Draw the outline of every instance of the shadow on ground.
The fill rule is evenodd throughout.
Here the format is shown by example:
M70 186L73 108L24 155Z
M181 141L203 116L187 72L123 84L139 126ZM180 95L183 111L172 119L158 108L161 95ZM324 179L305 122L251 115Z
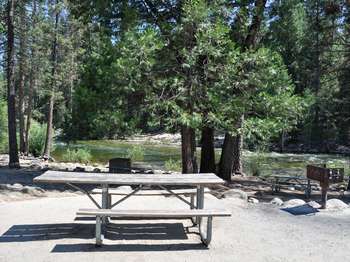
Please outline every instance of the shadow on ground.
M287 208L282 208L281 210L285 211L291 214L296 216L301 215L312 215L318 212L319 212L319 210L307 204L304 204L304 205Z
M180 243L178 244L136 244L108 245L104 245L100 247L97 247L93 244L59 244L54 247L51 252L54 253L60 253L81 252L112 252L110 251L119 252L144 252L149 251L153 252L158 251L175 251L198 250L207 250L209 249L200 243Z
M8 229L0 238L0 242L18 242L37 241L69 238L84 239L95 239L95 224L63 223L60 224L39 224L15 225ZM182 240L187 239L184 227L182 223L127 223L119 224L110 223L106 229L105 238L113 240L143 240L147 239L154 240Z
M208 249L200 243L196 244L192 243L156 244L127 244L105 245L101 247L97 247L93 244L95 237L95 224L60 223L58 224L42 224L14 225L7 230L0 238L0 243L13 242L23 242L68 239L91 239L92 243L58 244L50 251L54 253L77 252L93 252L116 251L128 252L131 251L163 251L168 250L172 251L187 250L203 250ZM119 224L111 223L106 229L105 239L114 240L184 240L188 239L189 228L185 228L182 223L117 223Z

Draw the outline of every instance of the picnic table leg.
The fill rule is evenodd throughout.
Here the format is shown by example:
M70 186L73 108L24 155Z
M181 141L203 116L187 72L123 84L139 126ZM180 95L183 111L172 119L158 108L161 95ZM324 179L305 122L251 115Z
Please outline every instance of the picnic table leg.
M204 232L202 231L202 227L200 224L199 229L200 234L201 238L201 242L202 241L204 245L209 246L210 243L212 238L212 216L209 216L207 222L206 236L204 236Z
M202 186L198 186L197 189L197 203L196 208L199 209L203 209L204 207L204 187ZM201 221L201 217L197 217L196 222L196 223L200 225Z
M101 228L102 220L100 216L96 216L96 246L101 246L103 241L103 236Z
M190 197L190 202L191 204L190 209L194 209L195 207L195 198L194 194L191 194ZM194 225L196 225L197 224L196 217L192 217L191 220L193 224Z
M108 189L108 185L104 184L103 186L102 184L102 203L101 205L102 209L109 209L108 201L109 199ZM102 236L105 232L105 227L108 222L108 217L103 217L101 223L102 221Z

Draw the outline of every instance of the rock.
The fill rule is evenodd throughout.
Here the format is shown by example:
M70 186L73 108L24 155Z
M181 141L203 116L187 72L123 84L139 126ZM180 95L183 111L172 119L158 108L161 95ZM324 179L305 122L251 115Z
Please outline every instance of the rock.
M294 186L290 186L289 185L288 190L293 191L295 191L296 190Z
M38 163L34 163L28 167L32 170L38 171L42 170L43 167L39 164Z
M222 194L222 197L225 198L239 198L247 201L248 198L247 193L241 190L237 189L231 189L227 191Z
M299 199L292 199L290 200L289 200L285 202L284 202L283 206L287 208L299 206L305 205L307 203L303 200Z
M250 203L257 204L259 203L259 200L255 198L251 197L248 199L249 204Z
M26 186L20 191L23 193L29 194L33 196L44 196L46 191L41 188L37 187Z
M118 187L118 191L120 191L126 193L131 193L132 192L132 188L129 186L120 186Z
M93 172L97 173L101 173L101 169L99 168L95 168L94 167Z
M154 174L154 171L152 170L145 170L144 173L147 174Z
M275 197L277 198L272 199L270 202L270 204L273 204L278 206L282 206L284 202L279 198Z
M321 207L321 205L315 201L311 201L307 203L308 205L316 209L322 208Z
M13 191L21 191L23 187L24 186L18 183L16 183L12 185L7 185L7 189Z
M155 174L162 174L165 173L161 170L154 169L153 172Z
M327 202L327 209L336 210L341 210L345 209L349 207L347 204L342 201L338 199L329 199Z
M76 169L75 167L73 171L76 172L85 172L85 168L77 166Z

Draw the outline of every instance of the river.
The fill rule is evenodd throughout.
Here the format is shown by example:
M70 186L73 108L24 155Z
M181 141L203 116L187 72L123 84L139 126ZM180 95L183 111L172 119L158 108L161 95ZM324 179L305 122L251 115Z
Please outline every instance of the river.
M349 157L338 155L316 154L283 154L272 152L267 153L244 151L243 158L244 172L251 175L296 175L301 176L305 175L306 164L325 164L330 167L336 167L345 168L345 172L348 176L349 170ZM175 166L180 167L181 152L179 146L175 145L163 145L146 143L138 144L134 142L130 142L115 140L93 140L91 141L79 141L74 144L69 145L70 148L84 148L90 151L92 157L91 162L96 163L107 164L109 159L116 157L126 157L132 148L142 148L143 154L142 159L137 159L137 162L142 163L154 169L163 169L169 167L169 163L176 163ZM52 154L57 161L62 161L62 157L68 146L62 143L57 143ZM220 148L216 152L216 159L219 160ZM198 149L198 156L200 150Z

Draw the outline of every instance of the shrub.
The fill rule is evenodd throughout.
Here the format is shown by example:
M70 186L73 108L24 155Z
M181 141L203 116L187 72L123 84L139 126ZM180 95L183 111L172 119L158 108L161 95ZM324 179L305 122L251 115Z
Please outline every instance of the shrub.
M92 157L91 154L89 150L84 148L74 149L70 149L68 148L64 154L62 156L63 161L66 162L76 162L80 163L87 164L91 161Z
M127 157L131 159L133 161L143 161L144 159L145 150L144 149L141 145L134 145L133 147L127 150Z
M31 126L29 134L29 153L30 153L35 156L40 156L43 152L44 147L45 143L46 133L46 126L37 122L33 120Z
M165 170L170 171L181 171L182 167L181 161L180 160L176 160L170 159L166 161L164 165Z

